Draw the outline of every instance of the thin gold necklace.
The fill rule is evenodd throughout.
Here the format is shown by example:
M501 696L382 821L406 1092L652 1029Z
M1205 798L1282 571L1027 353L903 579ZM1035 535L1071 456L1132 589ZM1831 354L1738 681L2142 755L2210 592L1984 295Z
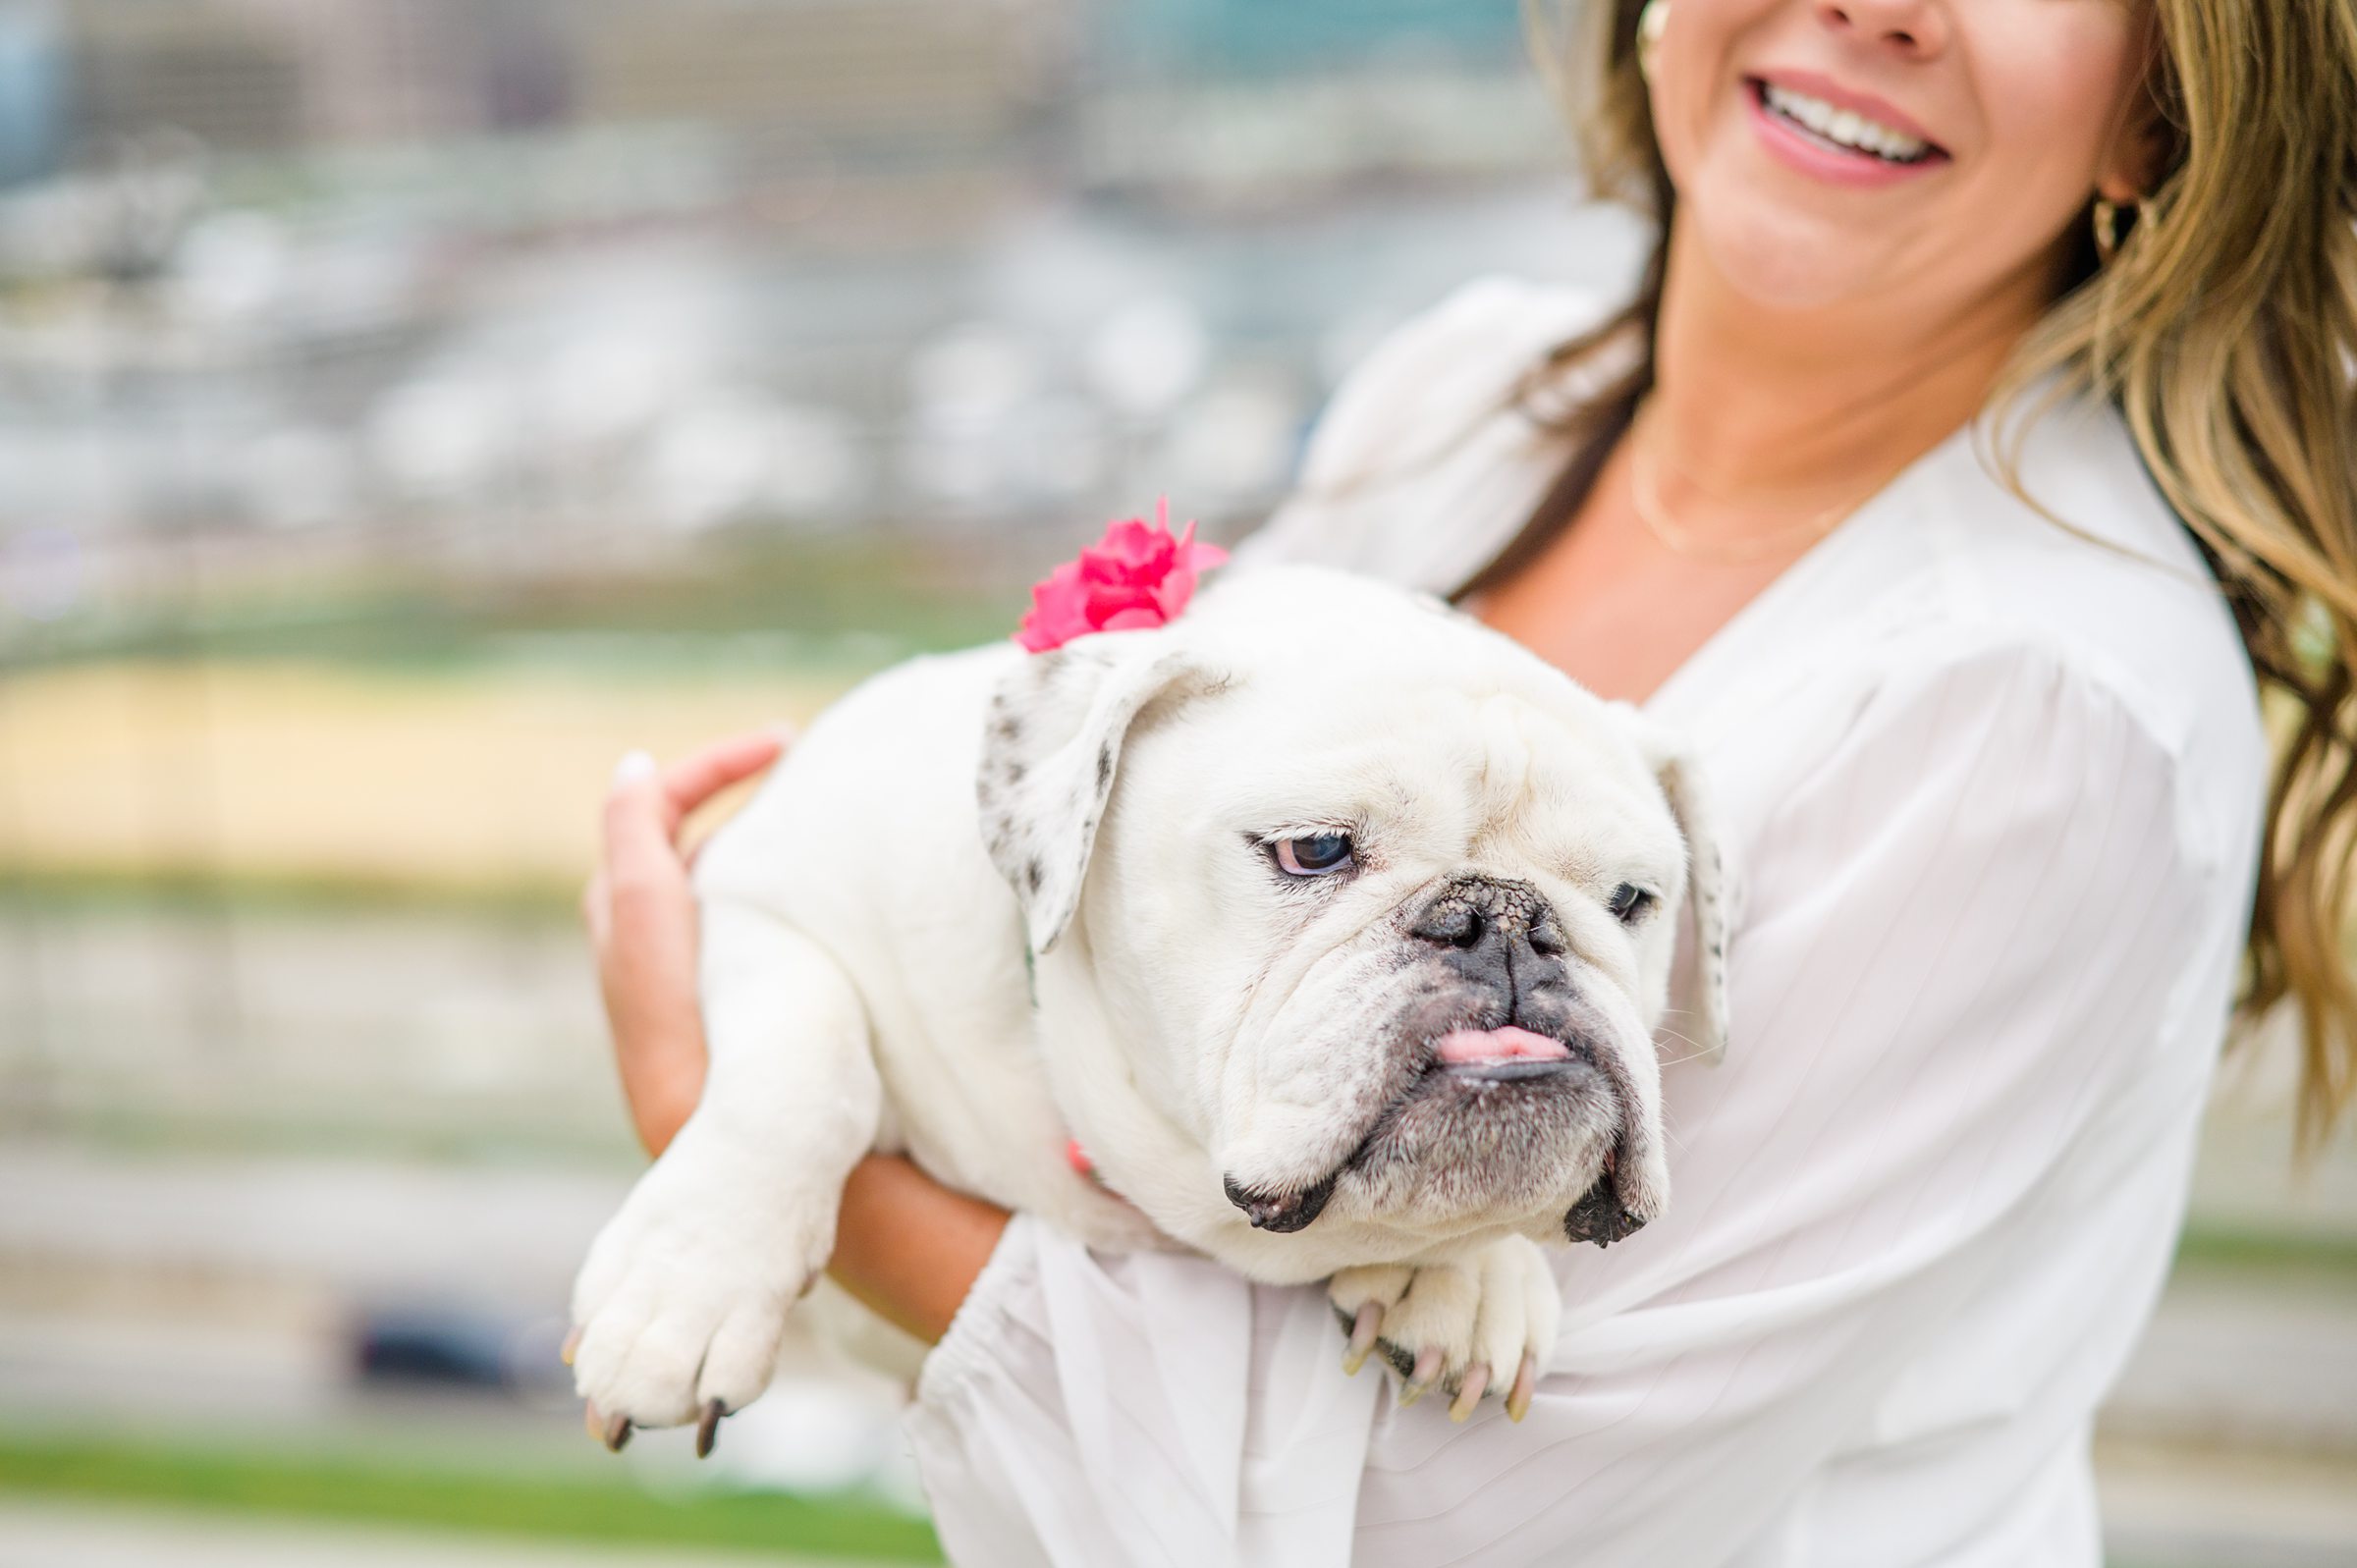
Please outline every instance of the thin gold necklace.
M1663 505L1651 466L1650 397L1632 415L1630 462L1631 500L1640 521L1662 546L1682 557L1731 564L1759 561L1784 553L1795 544L1814 545L1890 482L1887 478L1869 490L1811 514L1795 527L1732 542L1704 539L1671 521Z

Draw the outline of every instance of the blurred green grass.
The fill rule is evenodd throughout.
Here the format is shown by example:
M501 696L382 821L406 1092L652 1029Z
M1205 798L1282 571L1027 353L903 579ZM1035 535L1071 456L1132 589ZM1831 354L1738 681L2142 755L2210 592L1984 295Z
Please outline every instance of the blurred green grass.
M2174 1270L2177 1274L2205 1272L2227 1275L2298 1276L2344 1287L2357 1281L2357 1237L2289 1228L2233 1227L2196 1220L2185 1227L2175 1255Z
M857 674L910 654L969 645L1010 634L1027 602L1027 585L1055 563L1049 541L1019 547L849 534L820 540L747 540L657 564L574 570L549 562L527 577L470 573L358 558L285 574L193 569L177 574L170 591L53 624L16 626L0 639L0 673L97 660L302 660L420 673L527 662L672 677L705 668L783 663L841 667Z
M898 1563L944 1561L930 1525L865 1498L706 1491L671 1496L652 1494L621 1477L606 1481L501 1475L352 1455L322 1456L96 1439L34 1442L0 1438L0 1493L129 1501L336 1522L393 1524L521 1538L711 1548L733 1547Z

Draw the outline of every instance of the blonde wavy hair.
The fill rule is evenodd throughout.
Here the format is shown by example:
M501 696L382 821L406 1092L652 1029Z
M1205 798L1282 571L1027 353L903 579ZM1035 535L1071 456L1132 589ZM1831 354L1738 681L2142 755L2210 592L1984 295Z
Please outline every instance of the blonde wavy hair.
M2276 746L2260 875L2235 1023L2238 1039L2286 1000L2295 1005L2302 1065L2297 1119L2299 1149L2310 1154L2329 1137L2357 1087L2357 997L2349 939L2357 813L2357 0L2153 0L2156 44L2144 84L2165 143L2162 171L2109 260L2099 255L2089 221L2075 231L2062 289L1991 390L2001 410L2051 372L2057 393L2095 391L2119 406L2158 487L2202 547L2231 606L2262 687ZM1662 221L1637 292L1617 315L1553 351L1520 389L1527 406L1563 381L1559 372L1633 336L1643 349L1627 371L1572 408L1551 407L1543 417L1574 438L1573 455L1513 544L1462 592L1475 593L1515 573L1570 520L1653 380L1653 343L1675 195L1655 141L1635 42L1642 0L1595 0L1578 8L1594 22L1584 37L1555 23L1543 0L1524 0L1535 54L1576 115L1587 172L1601 192L1639 197ZM2012 450L1999 450L2000 476L2026 500Z

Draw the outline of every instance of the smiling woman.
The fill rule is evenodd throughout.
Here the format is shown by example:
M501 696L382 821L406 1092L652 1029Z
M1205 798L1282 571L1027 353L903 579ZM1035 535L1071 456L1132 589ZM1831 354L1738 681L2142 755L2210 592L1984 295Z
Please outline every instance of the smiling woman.
M1758 513L1830 498L1829 525L1896 471L1951 405L1986 406L1991 466L2013 492L2062 528L2074 524L2021 483L2021 452L2038 408L2088 394L2116 406L2147 471L2221 583L2251 663L2282 719L2240 1012L2252 1024L2288 998L2304 1044L2299 1134L2313 1147L2357 1088L2357 984L2346 955L2356 828L2357 427L2357 8L2337 0L1996 0L1983 4L1779 5L1747 0L1617 0L1587 8L1596 28L1566 51L1585 88L1584 150L1601 187L1641 191L1665 221L1643 285L1617 310L1551 347L1519 387L1526 402L1606 361L1608 384L1549 420L1577 441L1579 456L1468 592L1514 578L1568 522L1623 444L1638 503L1648 488L1647 448L1684 483L1679 515L1736 525L1735 547L1759 536ZM1651 406L1673 406L1680 334L1722 342L1771 327L1776 303L1866 332L1825 340L1830 355L1768 345L1789 371L1836 384L1820 419L1789 421L1774 453L1731 451L1726 418L1660 412L1658 423L1713 429L1665 453ZM1672 270L1731 284L1725 316L1664 306ZM1829 34L1855 47L1849 85L1816 69ZM1858 449L1881 403L1897 464ZM1815 495L1787 480L1830 469L1851 476ZM1895 186L1862 204L1845 189ZM1906 346L1879 366L1869 345Z
M2307 1049L2304 1125L2321 1137L2349 1094L2356 1000L2342 959L2357 793L2350 749L2357 594L2357 7L2313 0L1615 0L1578 62L1601 187L1651 202L1660 243L1627 297L1498 280L1473 285L1382 344L1334 398L1289 504L1237 551L1236 568L1315 560L1444 594L1592 688L1690 736L1697 754L1659 779L1693 839L1728 846L1688 869L1729 934L1680 933L1677 983L1724 956L1726 981L1656 1033L1673 1197L1637 1236L1557 1260L1562 1330L1517 1423L1408 1407L1443 1369L1412 1363L1398 1394L1303 1358L1337 1332L1326 1292L1248 1283L1198 1257L1098 1254L1024 1215L984 1214L904 1166L872 1161L853 1176L832 1267L933 1315L911 1430L945 1542L961 1562L1740 1564L1742 1568L2099 1563L2088 1447L2094 1410L2150 1312L2181 1218L2194 1130L2230 1009L2296 1000ZM1430 940L1477 963L1480 936L1513 909L1446 896L1491 871L1478 849L1437 875ZM1268 874L1293 878L1379 852L1336 824L1290 821ZM1445 1071L1507 1072L1543 1046L1489 1028L1435 1053ZM1639 919L1653 871L1598 869L1584 920ZM1416 1315L1398 1286L1383 1312L1353 1316L1352 1357ZM1074 892L1091 936L1128 940L1119 900ZM691 986L676 968L663 993L674 1041L694 1036ZM1302 1104L1271 1158L1333 1129ZM2286 720L2271 783L2261 686ZM1525 910L1498 961L1549 940ZM645 942L660 948L693 918L677 905Z

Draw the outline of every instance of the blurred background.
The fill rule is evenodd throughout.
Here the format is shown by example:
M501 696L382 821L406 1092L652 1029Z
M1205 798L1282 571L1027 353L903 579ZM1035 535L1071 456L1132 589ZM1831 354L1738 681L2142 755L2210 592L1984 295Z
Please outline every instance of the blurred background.
M1534 72L1514 0L0 0L0 1565L929 1561L938 1555L895 1428L895 1391L794 1348L778 1384L699 1468L677 1433L643 1434L620 1460L585 1441L555 1354L572 1268L641 1163L622 1114L573 906L613 759L811 713L852 678L912 652L1006 634L1032 578L1156 495L1232 539L1281 494L1321 401L1384 330L1482 271L1617 282L1640 241L1629 218L1582 206L1563 133ZM2240 1062L2213 1113L2178 1272L2100 1433L2114 1568L2241 1568L2357 1562L2357 1160L2345 1146L2292 1182L2280 1053Z

